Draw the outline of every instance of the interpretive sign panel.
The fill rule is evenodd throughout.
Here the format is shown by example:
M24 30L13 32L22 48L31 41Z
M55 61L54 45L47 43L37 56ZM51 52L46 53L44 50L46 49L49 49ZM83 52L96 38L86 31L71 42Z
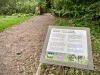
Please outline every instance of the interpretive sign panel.
M90 34L90 30L89 28L69 27L54 26L50 26L48 30L47 36L45 41L43 51L41 57L40 62L45 63L60 65L64 66L75 67L80 68L93 70L93 63L92 54L91 45Z

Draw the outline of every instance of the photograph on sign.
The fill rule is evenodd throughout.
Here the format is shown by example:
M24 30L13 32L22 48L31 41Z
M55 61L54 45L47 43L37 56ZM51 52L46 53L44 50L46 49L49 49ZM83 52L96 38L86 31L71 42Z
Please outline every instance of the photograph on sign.
M89 28L73 27L68 27L54 26L50 26L48 30L47 36L45 41L42 53L40 60L40 62L46 63L59 65L73 67L77 67L87 69L91 69L92 71L93 67L93 63L92 54L90 38Z

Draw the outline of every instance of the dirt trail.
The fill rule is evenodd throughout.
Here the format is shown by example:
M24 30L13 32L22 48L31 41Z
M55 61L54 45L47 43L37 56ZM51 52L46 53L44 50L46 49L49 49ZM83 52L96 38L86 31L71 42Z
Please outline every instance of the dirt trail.
M50 14L43 14L45 15L41 15L31 18L30 19L23 22L19 24L13 26L0 33L0 75L34 75L34 73L35 73L39 63L39 60L43 45L47 31L49 25L53 25L54 23L54 17ZM20 54L22 55L18 55L18 53Z

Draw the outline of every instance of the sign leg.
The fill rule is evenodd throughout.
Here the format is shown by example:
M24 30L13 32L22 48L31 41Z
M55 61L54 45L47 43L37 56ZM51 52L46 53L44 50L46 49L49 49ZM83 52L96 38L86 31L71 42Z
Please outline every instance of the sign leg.
M38 67L37 71L35 75L40 75L41 71L41 67L42 63L40 63Z

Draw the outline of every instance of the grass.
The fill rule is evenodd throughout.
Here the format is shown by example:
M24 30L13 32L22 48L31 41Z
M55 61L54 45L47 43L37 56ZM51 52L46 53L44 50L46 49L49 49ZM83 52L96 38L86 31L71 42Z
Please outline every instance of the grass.
M26 14L12 14L11 16L7 16L3 15L0 16L0 32L7 28L12 26L13 25L23 21L31 17L30 15Z
M41 67L42 69L46 69L47 68L47 64L43 63L42 63Z

